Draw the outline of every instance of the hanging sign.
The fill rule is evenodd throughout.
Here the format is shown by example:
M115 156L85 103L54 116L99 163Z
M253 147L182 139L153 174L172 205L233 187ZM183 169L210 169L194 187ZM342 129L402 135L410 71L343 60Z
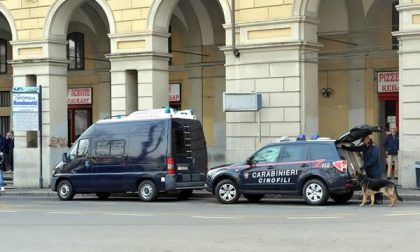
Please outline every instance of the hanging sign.
M392 72L378 72L377 75L378 89L378 93L392 93L399 92L399 73L398 71L394 71Z
M92 104L92 88L71 88L69 89L68 90L67 101L68 105L85 105Z
M180 102L181 100L181 85L178 83L174 84L169 84L169 102Z
M39 96L38 87L14 87L12 90L12 113L13 127L15 131L39 131L39 100L40 102Z

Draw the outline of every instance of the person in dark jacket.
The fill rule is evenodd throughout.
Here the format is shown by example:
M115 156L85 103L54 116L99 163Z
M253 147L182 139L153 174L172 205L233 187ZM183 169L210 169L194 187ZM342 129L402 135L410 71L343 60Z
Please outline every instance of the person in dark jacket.
M6 139L2 136L4 135L0 133L0 152L4 154L5 150L6 143ZM5 165L3 161L0 165L0 167L4 172L5 170Z
M396 180L398 180L398 160L399 142L399 138L396 127L392 127L394 128L391 128L391 133L387 135L385 141L384 145L387 157L388 168L387 171L387 177L389 181L391 178L392 170L392 166L394 163L394 174L393 174Z
M382 166L380 158L380 151L378 147L374 143L372 139L367 135L362 138L363 144L364 145L352 147L344 147L344 149L355 152L362 152L364 164L363 167L365 171L368 178L376 179L380 179L382 176ZM375 194L375 204L382 204L383 195L378 193L379 194Z
M9 131L6 135L5 147L6 163L7 167L9 171L13 171L14 169L14 164L13 155L14 149L14 133L13 131Z

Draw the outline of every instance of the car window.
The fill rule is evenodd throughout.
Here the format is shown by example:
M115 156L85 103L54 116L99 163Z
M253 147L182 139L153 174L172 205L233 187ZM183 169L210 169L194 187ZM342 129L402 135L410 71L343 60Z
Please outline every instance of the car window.
M285 146L284 150L281 157L281 162L290 162L306 160L306 144L302 144L298 145L297 144L295 145L289 145Z
M125 152L125 140L113 140L109 141L99 141L96 143L95 152L95 156L98 157L119 156L123 156Z
M69 159L71 160L75 159L77 155L77 151L79 143L80 142L76 142L72 147L68 154Z
M79 142L79 148L78 146L77 156L78 158L83 157L85 157L87 155L89 147L89 139L81 139Z
M253 163L268 163L277 162L278 160L279 153L280 153L283 146L279 145L275 146L272 146L266 147L260 150L256 153L254 155L252 159Z
M315 160L322 159L327 159L325 160L333 159L334 157L331 147L329 144L310 144L309 147L311 155L311 159Z

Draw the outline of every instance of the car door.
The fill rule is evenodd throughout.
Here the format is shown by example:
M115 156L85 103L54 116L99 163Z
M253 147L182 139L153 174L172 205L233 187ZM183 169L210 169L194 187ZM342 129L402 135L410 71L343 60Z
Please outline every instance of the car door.
M297 183L299 175L301 174L303 170L311 168L311 163L308 159L308 152L306 143L298 143L294 144L289 144L285 145L284 149L280 157L280 163L278 167L278 179L279 177L278 189L282 191L293 191L297 190Z
M69 161L67 165L66 171L68 171L67 177L68 176L76 192L83 192L88 191L91 186L91 170L89 164L89 150L90 142L89 138L83 138L85 139L80 139L75 143L71 149L68 154Z
M276 171L278 163L278 159L284 145L271 145L263 148L258 151L252 155L248 162L251 163L248 168L241 171L239 177L240 183L242 190L264 191L277 190L276 182L277 184L275 171Z

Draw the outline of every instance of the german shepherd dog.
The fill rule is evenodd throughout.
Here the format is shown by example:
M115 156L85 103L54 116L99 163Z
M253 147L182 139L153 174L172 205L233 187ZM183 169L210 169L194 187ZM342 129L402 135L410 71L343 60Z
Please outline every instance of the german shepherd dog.
M384 179L371 179L362 173L356 172L356 177L357 181L362 187L363 198L362 203L358 206L364 206L368 200L368 196L370 196L370 201L371 201L370 205L373 206L375 201L374 200L374 195L377 193L382 193L389 198L391 202L389 206L393 207L398 198L399 201L404 201L398 194L396 185L392 182Z

